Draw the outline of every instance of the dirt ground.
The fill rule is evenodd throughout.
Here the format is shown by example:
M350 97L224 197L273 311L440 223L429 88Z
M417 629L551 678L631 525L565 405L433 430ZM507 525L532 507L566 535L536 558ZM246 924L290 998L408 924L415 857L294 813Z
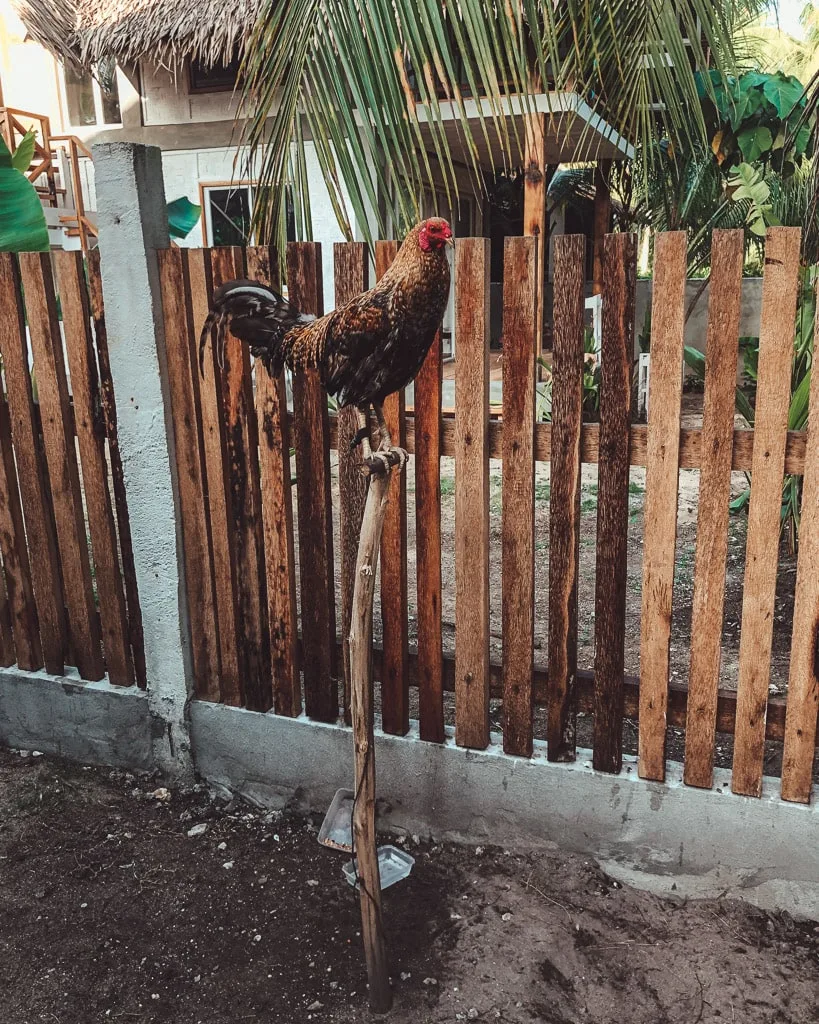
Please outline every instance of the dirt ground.
M293 813L261 812L204 790L164 792L159 781L101 769L84 769L14 752L0 752L0 1020L13 1024L160 1024L234 1024L238 1022L369 1022L357 900L340 872L347 855L323 849L316 842L316 824ZM385 893L384 904L396 1005L388 1019L396 1024L442 1024L462 1020L591 1024L814 1024L819 1018L819 927L729 901L662 899L618 885L590 861L555 850L528 856L500 849L432 845L413 837L398 837L417 860L411 876Z

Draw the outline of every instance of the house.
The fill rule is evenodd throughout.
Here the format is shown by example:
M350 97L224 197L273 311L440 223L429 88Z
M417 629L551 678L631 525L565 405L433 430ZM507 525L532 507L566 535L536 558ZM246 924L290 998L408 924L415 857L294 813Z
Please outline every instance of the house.
M195 245L239 244L246 240L254 199L254 181L246 176L236 152L241 128L236 124L238 56L257 15L260 0L243 0L228 8L211 0L150 0L130 8L103 0L0 0L0 108L33 111L48 119L52 136L72 138L82 147L73 163L85 166L84 192L89 221L93 222L93 169L86 153L95 142L134 141L161 147L167 198L185 197L202 207L201 219L182 244ZM485 195L477 193L464 169L463 192L457 210L450 209L443 191L425 196L423 213L448 215L459 235L489 235L492 239L492 281L498 284L502 274L502 237L511 233L538 233L542 238L564 229L561 211L550 217L546 196L548 168L567 161L623 159L632 148L575 93L548 91L530 98L527 107L511 96L504 113L515 130L506 135L522 139L525 151L509 153L500 137L480 138L480 167L490 181L500 165L521 167L516 201L501 213ZM305 144L314 238L328 247L342 238L311 142ZM442 104L455 163L470 164L455 106ZM608 209L603 201L597 219L597 242L608 227ZM325 267L325 305L333 301L332 266ZM466 113L477 120L484 97L469 98ZM424 109L419 109L423 137Z

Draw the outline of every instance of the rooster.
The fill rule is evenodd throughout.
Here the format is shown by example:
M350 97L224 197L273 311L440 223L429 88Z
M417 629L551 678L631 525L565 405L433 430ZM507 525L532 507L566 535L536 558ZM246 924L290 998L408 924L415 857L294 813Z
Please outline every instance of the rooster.
M388 454L393 453L402 468L407 454L393 445L381 407L386 397L410 384L420 370L442 320L449 293L450 273L444 247L452 244L452 231L446 220L431 217L410 230L393 263L375 287L318 319L300 312L275 291L260 283L243 280L230 282L217 289L200 338L200 368L204 376L204 353L207 337L215 325L217 329L217 352L222 365L226 328L249 345L251 353L262 360L271 375L277 376L285 366L295 371L315 368L327 393L336 396L340 407L356 406L358 429L351 445L362 444L365 464L372 470L379 471L372 456L368 428L370 405L377 416L380 443L375 457L385 467L393 463Z

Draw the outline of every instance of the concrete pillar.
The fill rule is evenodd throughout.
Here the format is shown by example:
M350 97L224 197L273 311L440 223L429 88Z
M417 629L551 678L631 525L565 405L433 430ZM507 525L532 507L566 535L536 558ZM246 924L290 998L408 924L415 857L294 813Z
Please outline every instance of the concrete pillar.
M165 344L156 249L170 246L160 148L128 143L105 143L94 146L102 284L119 430L144 631L149 703L154 720L153 750L156 766L176 779L193 775L186 708L191 688L190 642L183 569L181 524L177 514L177 480L167 383Z

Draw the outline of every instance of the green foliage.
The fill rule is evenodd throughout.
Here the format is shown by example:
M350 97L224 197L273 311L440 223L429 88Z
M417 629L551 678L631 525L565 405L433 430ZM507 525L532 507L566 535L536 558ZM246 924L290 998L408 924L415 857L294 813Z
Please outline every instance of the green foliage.
M31 165L34 154L36 139L36 134L33 130L29 130L23 137L12 155L11 160L12 166L22 173L25 173Z
M710 139L711 148L720 167L731 168L741 160L747 163L768 162L787 177L812 151L810 132L798 127L806 103L803 85L796 77L777 72L770 74L754 71L735 78L712 71L707 75L697 73L697 88Z
M191 203L187 197L183 196L168 203L167 208L169 231L170 237L181 239L187 236L199 220L201 216L201 206Z
M601 368L595 352L594 334L586 328L584 336L583 404L582 409L584 421L594 422L599 419L600 385L601 381ZM552 404L553 382L551 366L539 355L536 361L541 368L543 379L536 383L536 419L540 422L552 422Z
M49 247L48 232L42 205L34 187L20 170L14 166L12 155L0 136L0 251L11 252L34 251L47 251Z
M568 0L558 5L526 0L502 4L480 0L443 4L438 0L296 0L263 5L243 61L243 108L249 118L244 138L248 146L247 167L262 185L254 216L262 235L283 229L286 186L297 181L304 160L304 139L308 131L340 224L348 239L353 237L353 217L367 235L392 228L398 233L418 217L422 195L436 188L450 207L457 197L462 163L472 175L471 187L485 188L480 149L502 150L513 166L523 148L521 119L506 116L511 96L523 114L530 112L532 94L573 91L636 144L648 160L658 124L680 150L708 144L692 67L716 66L726 73L733 71L733 29L756 0L714 4L707 0L663 0L644 6L625 0ZM310 232L309 189L303 179L293 191L305 234Z

